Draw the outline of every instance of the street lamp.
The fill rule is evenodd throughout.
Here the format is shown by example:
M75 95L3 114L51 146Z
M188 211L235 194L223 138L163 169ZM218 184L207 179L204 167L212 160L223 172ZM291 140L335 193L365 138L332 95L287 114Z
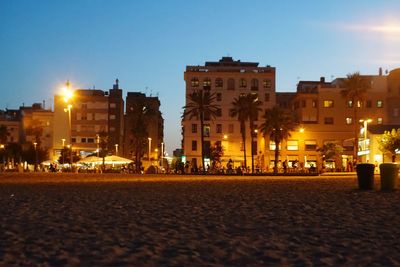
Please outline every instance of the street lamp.
M37 163L38 159L37 148L37 142L34 142L33 145L34 145L35 155L35 162L34 171L37 171L37 165L38 161Z
M97 157L99 157L99 148L100 138L99 134L96 134L96 140L97 148L96 153L97 151Z
M148 137L148 142L149 140L148 144L149 148L148 146L148 159L150 163L151 146L151 144L152 138Z
M115 144L115 148L116 156L118 156L118 144Z

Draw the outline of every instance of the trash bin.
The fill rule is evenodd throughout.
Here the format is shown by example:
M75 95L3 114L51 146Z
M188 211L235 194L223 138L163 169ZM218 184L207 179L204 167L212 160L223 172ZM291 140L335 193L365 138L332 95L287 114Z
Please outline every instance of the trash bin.
M372 190L374 185L374 173L375 165L371 163L361 163L356 165L356 169L358 182L359 188L361 190Z
M396 188L399 170L399 164L393 163L383 163L379 165L380 170L381 184L381 190L395 190Z

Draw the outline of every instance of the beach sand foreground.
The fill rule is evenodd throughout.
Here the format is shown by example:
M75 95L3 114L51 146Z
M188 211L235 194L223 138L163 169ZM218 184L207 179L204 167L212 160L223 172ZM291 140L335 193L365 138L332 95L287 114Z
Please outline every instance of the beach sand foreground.
M7 174L0 177L0 266L400 266L400 191L380 192L377 180L373 191L358 191L356 177L210 177L103 175L22 174L14 175Z

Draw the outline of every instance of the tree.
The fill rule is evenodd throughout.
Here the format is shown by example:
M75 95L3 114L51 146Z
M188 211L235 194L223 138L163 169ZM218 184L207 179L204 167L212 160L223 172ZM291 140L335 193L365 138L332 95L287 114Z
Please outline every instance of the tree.
M220 142L215 142L215 144L214 145L210 147L210 159L212 163L212 169L215 169L217 165L220 165L221 163L221 158L224 154L224 151L222 146Z
M293 115L288 113L285 113L284 110L278 107L274 107L267 110L263 117L264 121L261 125L260 129L265 136L269 136L269 139L275 143L274 166L274 173L278 172L279 148L281 142L287 139L291 136L290 132L295 130L297 124Z
M6 125L0 125L0 144L5 145L6 145L7 141L8 134L8 130Z
M188 95L187 96L187 105L183 107L184 111L182 116L184 119L188 116L189 120L195 117L198 120L200 120L200 133L201 149L202 165L205 169L205 160L204 133L205 129L204 128L204 121L209 119L212 120L217 116L220 111L219 105L214 104L216 97L214 93L210 93L207 89L206 91L200 90L196 90Z
M385 131L383 135L378 139L379 148L382 152L391 154L392 162L396 162L396 155L400 150L400 128L398 129L393 129L390 131Z
M362 108L362 102L364 99L367 92L371 87L371 82L369 78L361 76L359 72L354 72L356 73L348 74L346 79L344 79L342 85L345 89L341 90L342 97L343 97L350 101L353 109L353 115L354 123L353 121L354 129L354 133L355 139L353 145L353 156L356 161L358 153L358 146L359 122L357 108Z
M251 140L252 168L252 172L254 172L254 152L253 139L255 134L255 130L254 121L257 120L258 112L261 110L260 105L262 104L258 99L257 95L250 93L246 95L242 94L232 102L232 106L233 106L230 110L230 117L237 117L240 124L241 135L242 137L243 148L244 166L247 167L246 150L246 122L249 121L250 134Z
M343 148L341 145L331 142L328 142L321 147L316 150L321 153L321 154L325 160L334 160L335 162L335 166L337 166L340 161L339 162L339 158L342 154L344 149Z

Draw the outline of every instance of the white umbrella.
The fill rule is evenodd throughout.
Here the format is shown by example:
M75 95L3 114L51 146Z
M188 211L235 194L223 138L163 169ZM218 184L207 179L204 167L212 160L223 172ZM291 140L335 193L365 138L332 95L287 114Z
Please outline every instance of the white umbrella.
M132 160L125 158L114 155L110 156L106 156L105 159L105 164L128 164L133 162Z
M89 156L87 157L86 157L78 161L78 163L87 163L98 164L102 163L102 158L95 156Z

